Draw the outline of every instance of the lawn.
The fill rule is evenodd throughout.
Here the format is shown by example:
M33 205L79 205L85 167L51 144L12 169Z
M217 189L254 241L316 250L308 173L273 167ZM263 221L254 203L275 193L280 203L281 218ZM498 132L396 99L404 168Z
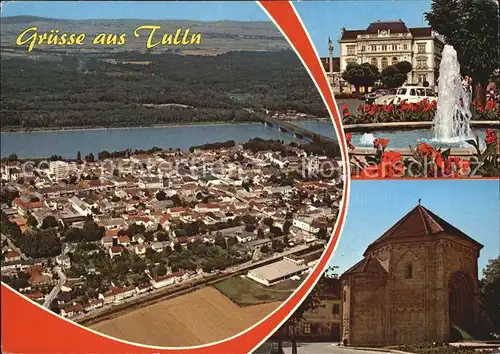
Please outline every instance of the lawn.
M255 282L245 277L236 276L214 284L214 287L235 303L241 306L245 306L278 301L284 301L290 296L294 289L298 286L299 282L291 281L287 281L270 287L266 287Z

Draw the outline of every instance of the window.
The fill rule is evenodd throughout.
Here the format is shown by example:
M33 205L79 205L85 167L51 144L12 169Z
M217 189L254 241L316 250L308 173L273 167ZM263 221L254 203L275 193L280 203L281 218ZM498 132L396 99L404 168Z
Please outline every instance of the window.
M427 58L423 57L419 57L421 58L417 58L417 68L419 69L423 69L427 68Z
M388 65L388 59L384 57L381 59L381 63L382 69L385 69Z
M401 88L402 89L398 89L397 94L400 95L405 95L407 91L407 89Z
M405 278L407 279L411 279L413 274L412 273L412 264L407 264L406 269Z
M424 43L418 43L417 46L418 53L425 53L426 51L426 44Z
M377 46L375 45L371 45L371 50L375 52L376 50L377 52Z
M416 89L417 96L425 96L425 89L419 88Z
M378 67L378 62L377 58L372 58L371 61L371 65L375 65L374 66Z
M350 55L355 55L355 46L353 45L349 45L351 46L347 46L347 54Z
M403 48L405 49L403 50L408 50L408 45L406 44L404 44Z
M346 302L346 290L344 290L343 293L343 301Z
M411 89L410 91L410 95L412 96L416 96L416 92L415 89Z
M382 51L387 51L387 45L382 45Z
M363 53L366 49L366 47L364 46L363 47L362 45L361 50Z
M397 57L393 57L392 60L392 65L394 65L398 62L398 58Z
M435 95L434 91L430 89L426 89L426 96L431 97L435 97Z
M340 305L338 304L333 304L332 310L332 314L336 315L340 313Z
M398 45L397 44L393 44L392 46L392 50L395 51L399 50L398 49Z
M307 323L305 323L303 328L304 334L310 334L311 332L311 324Z

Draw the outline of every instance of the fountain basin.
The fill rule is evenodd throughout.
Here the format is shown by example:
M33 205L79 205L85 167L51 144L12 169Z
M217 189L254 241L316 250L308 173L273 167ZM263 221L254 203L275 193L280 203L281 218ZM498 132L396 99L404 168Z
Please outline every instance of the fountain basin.
M449 148L454 148L454 156L457 149L474 151L473 147L464 141L460 142L442 142L434 140L433 126L433 122L427 121L423 122L404 122L382 123L344 125L344 131L352 133L352 138L351 142L356 148L373 150L372 142L373 138L382 138L391 140L387 149L407 149L409 152L409 146L415 147L419 143L424 142L435 147ZM471 124L473 137L476 133L483 144L486 129L496 129L500 128L500 121L473 121Z

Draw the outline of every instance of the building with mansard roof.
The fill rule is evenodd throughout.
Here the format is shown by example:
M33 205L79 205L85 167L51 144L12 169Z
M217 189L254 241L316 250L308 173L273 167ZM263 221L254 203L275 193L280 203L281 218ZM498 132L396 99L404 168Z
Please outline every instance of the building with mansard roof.
M477 324L478 310L478 259L482 245L423 206L419 204L367 248L362 259L341 276L342 296L342 340L353 346L379 346L405 344L415 344L435 341L446 342L459 339L473 332Z
M423 84L426 80L431 88L437 85L438 72L441 59L441 55L444 45L441 36L428 27L409 28L401 19L396 21L377 21L372 23L365 29L349 29L341 28L341 36L339 42L340 47L339 70L336 74L334 64L328 67L328 73L335 91L340 91L334 86L339 85L345 93L351 91L350 85L340 77L349 63L370 63L378 67L380 72L386 67L401 61L409 61L412 65L412 71L408 73L407 84ZM333 50L333 45L329 42L330 54ZM331 53L329 59L333 64L334 60Z

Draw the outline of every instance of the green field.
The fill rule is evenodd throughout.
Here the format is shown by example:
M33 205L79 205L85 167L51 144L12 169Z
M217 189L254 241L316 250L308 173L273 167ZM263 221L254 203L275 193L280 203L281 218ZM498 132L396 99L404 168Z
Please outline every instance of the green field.
M236 304L243 306L253 305L270 302L286 300L292 293L300 282L289 280L270 287L266 287L244 277L234 277L215 284L214 287Z

